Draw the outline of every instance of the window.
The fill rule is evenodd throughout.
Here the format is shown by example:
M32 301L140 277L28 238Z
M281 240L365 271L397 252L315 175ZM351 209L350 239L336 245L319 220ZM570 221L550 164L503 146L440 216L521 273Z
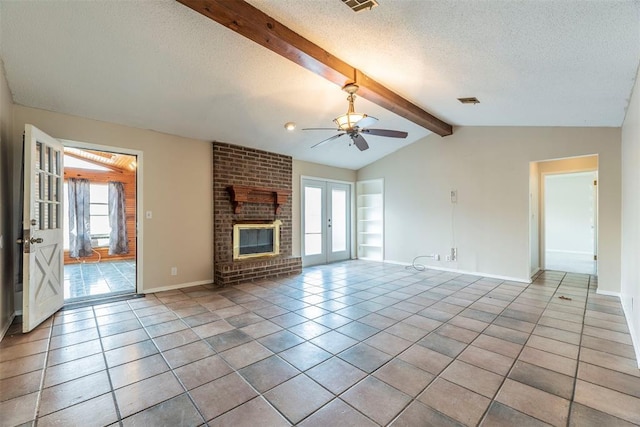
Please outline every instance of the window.
M108 247L111 228L109 224L108 195L108 184L98 183L90 183L90 226L92 247ZM65 233L64 234L64 249L69 251L69 210L68 185L66 181L64 184L64 201L65 205L64 224Z
M92 243L92 247L104 247L109 245L109 236L111 229L109 223L108 192L108 184L98 184L90 183L90 228Z

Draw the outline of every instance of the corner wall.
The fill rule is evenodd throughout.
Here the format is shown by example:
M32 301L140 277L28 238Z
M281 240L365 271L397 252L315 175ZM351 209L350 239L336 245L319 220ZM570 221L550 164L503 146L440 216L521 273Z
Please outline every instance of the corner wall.
M640 70L639 70L626 115L622 128L622 246L621 273L622 277L621 298L636 350L636 357L640 363L640 264L637 260L640 260L640 83Z
M608 292L620 292L620 218L621 160L620 129L612 128L478 127L455 128L454 135L443 138L431 135L358 171L357 180L385 178L385 258L389 261L410 263L415 256L437 253L443 261L452 247L457 247L459 259L455 262L427 260L425 264L459 271L527 281L530 277L530 255L529 196L530 162L595 154L599 154L600 216L599 287ZM450 204L450 190L457 190L457 204Z
M15 314L14 299L14 288L12 278L12 263L10 247L13 242L10 232L11 226L11 209L12 203L8 203L10 191L9 186L12 181L9 174L9 165L11 157L10 149L12 133L13 106L12 97L5 77L3 61L0 59L0 340L2 339Z
M13 210L18 210L22 134L25 124L32 124L55 138L142 151L142 198L143 210L142 214L143 242L138 242L138 248L143 264L143 281L140 291L145 293L195 284L213 283L213 225L211 220L213 213L213 201L211 189L212 166L211 161L211 143L167 134L15 105L14 109L13 128L13 151L11 176L11 205ZM15 215L11 225L12 236L4 241L14 241L21 222ZM171 267L177 267L178 275L171 276ZM143 214L148 211L152 211L152 219L147 219Z

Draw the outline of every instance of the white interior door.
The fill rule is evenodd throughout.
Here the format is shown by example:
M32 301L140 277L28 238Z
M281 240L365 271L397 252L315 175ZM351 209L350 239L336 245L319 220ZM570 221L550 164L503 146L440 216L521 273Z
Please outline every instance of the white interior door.
M350 184L304 179L302 183L302 192L303 262L305 266L321 264L349 259L350 255Z
M596 177L596 173L592 171L567 173L549 174L544 175L544 263L545 269L588 274L596 274L596 264L595 260L597 232L597 202L593 183Z
M24 198L23 221L23 332L29 332L62 307L64 303L63 278L62 188L63 184L63 147L60 142L31 125L25 125L24 156Z
M594 245L593 243L594 253L593 257L594 261L594 274L598 274L598 189L597 184L598 178L598 174L597 170L594 174L593 187L593 222L592 226L593 230L593 235Z

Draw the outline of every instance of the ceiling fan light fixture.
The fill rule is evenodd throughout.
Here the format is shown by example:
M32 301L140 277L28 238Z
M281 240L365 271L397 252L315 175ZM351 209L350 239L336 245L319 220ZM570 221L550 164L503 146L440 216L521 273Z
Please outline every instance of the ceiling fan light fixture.
M354 83L347 83L342 89L350 95L347 98L349 105L346 113L334 119L334 122L340 130L349 132L354 129L359 121L367 117L367 115L362 113L356 113L354 106L355 94L359 87Z
M360 120L364 119L368 115L359 113L351 112L347 112L347 113L338 117L333 120L340 130L349 131L353 129Z

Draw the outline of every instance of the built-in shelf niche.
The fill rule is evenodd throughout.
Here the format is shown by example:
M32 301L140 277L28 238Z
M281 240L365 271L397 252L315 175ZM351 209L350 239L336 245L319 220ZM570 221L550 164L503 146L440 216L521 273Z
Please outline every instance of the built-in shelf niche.
M257 187L237 185L233 185L226 188L231 197L231 202L233 206L234 214L239 214L241 211L244 203L266 203L274 205L274 214L279 214L281 206L287 203L291 190L276 189L263 187Z
M357 253L359 259L376 260L381 262L384 258L383 248L384 224L384 179L376 179L374 180L360 181L356 183L357 203L357 244L358 248Z

